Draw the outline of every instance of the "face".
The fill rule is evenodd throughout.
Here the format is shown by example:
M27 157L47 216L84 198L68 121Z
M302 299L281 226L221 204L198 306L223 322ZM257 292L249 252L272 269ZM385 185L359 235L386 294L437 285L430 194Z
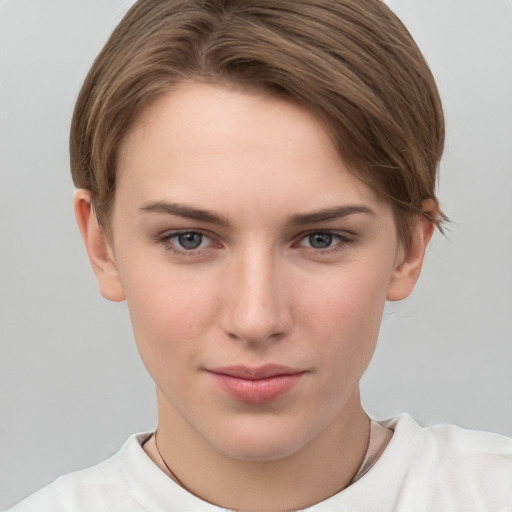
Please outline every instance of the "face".
M180 421L184 429L221 454L243 460L267 460L284 457L298 451L333 425L341 425L359 405L357 384L373 353L385 301L392 288L401 256L391 208L368 187L350 174L320 122L305 108L279 98L199 84L185 84L154 103L139 118L122 147L118 181L112 220L111 258L130 311L135 337L143 360L158 389L160 415Z

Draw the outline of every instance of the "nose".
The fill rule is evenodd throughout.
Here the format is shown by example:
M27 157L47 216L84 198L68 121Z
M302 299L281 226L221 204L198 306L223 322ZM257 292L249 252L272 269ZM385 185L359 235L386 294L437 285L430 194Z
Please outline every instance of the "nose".
M272 255L253 252L241 257L232 263L231 267L227 273L223 287L225 293L222 308L222 329L232 338L251 345L260 344L281 339L290 331L292 324L292 315L291 306L288 296L283 269Z

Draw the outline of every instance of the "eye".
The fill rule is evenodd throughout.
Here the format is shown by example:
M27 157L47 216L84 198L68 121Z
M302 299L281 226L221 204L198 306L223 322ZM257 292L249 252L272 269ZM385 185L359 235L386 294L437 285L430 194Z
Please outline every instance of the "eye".
M199 231L177 231L173 232L167 232L157 238L157 242L162 243L165 249L173 252L177 254L184 254L189 253L193 254L194 252L209 247L213 242L210 237Z
M309 233L299 240L298 245L304 247L319 251L340 248L343 246L353 241L352 240L340 234L329 232L320 231L318 232L313 232Z
M312 248L319 249L324 249L330 247L333 241L333 235L329 233L313 233L306 237L309 244Z
M203 234L196 232L187 232L183 233L179 233L173 237L180 246L182 248L188 250L192 250L197 249L202 246L203 240Z

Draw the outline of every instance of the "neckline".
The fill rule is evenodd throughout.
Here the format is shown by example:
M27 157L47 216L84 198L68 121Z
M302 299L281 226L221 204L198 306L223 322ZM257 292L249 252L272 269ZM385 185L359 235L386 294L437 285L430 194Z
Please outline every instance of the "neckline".
M371 419L370 429L369 444L363 461L352 481L350 485L351 485L364 476L377 462L386 449L394 434L393 429L386 427L375 420Z
M333 495L324 499L321 503L328 501L334 496L338 495L348 489L370 471L372 467L376 464L392 439L394 432L393 428L388 427L370 418L369 419L370 424L369 429L368 442L365 450L365 454L362 462L353 478L348 485ZM218 507L218 506L207 501L203 498L190 490L181 482L169 467L161 455L156 444L156 431L150 434L140 445L145 454L158 469L169 479L187 494L211 506Z
M359 510L392 509L396 493L397 482L403 481L410 467L411 461L415 459L424 444L424 430L408 415L404 413L396 417L376 422L381 426L393 431L393 436L381 455L373 461L373 465L352 484L333 496L307 508L313 512L326 511L335 509L344 510L351 510L360 506ZM167 475L148 455L142 447L152 436L152 431L132 436L118 455L118 467L131 491L137 500L156 512L166 512L165 504L175 504L184 512L193 512L197 510L217 512L225 509L208 503L190 494L172 480Z

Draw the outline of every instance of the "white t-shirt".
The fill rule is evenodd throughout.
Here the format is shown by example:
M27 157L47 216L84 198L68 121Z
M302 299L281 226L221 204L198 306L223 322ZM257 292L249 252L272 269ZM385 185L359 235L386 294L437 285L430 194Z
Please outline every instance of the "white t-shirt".
M512 512L512 440L496 434L466 430L450 425L445 425L423 428L404 413L397 418L380 423L395 432L387 447L373 467L358 480L344 490L324 501L306 509L310 512ZM193 512L214 512L226 510L205 502L184 490L160 470L141 447L151 434L138 434L129 438L120 451L111 458L93 467L64 476L16 505L10 512Z

